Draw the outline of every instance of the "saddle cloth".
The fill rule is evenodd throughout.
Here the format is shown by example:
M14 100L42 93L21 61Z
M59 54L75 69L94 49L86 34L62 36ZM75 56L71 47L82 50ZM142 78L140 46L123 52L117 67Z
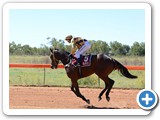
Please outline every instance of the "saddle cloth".
M82 67L90 66L91 65L91 61L92 55L88 55L84 56L81 56L81 63Z
M82 54L80 58L81 60L80 61L81 67L86 67L91 65L91 61L92 55L88 55L82 56ZM73 65L77 63L78 62L74 59L72 59L72 63Z

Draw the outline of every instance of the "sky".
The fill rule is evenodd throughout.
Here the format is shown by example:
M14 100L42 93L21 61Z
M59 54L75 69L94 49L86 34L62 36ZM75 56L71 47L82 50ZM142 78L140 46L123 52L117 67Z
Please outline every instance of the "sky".
M25 45L26 44L32 47L39 47L43 44L50 46L47 39L48 37L53 38L64 40L67 35L72 35L76 37L81 37L90 40L101 40L105 41L109 44L110 42L117 41L123 44L130 45L130 46L136 41L140 43L145 41L145 13L144 9L10 9L9 14L9 42L13 41L17 44Z

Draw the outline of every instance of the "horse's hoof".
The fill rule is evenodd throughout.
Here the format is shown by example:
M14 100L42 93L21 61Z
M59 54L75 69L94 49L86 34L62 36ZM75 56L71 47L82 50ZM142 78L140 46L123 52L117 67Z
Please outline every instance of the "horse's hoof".
M109 102L110 101L110 97L106 97L107 101Z
M99 101L103 98L100 97L98 97L98 101Z
M90 104L90 100L88 99L85 101L89 104Z

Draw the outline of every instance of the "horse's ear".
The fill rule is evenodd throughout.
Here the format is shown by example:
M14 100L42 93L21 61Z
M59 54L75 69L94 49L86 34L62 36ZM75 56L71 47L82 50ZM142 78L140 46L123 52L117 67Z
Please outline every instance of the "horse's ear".
M53 49L51 47L50 49L51 53L53 53Z

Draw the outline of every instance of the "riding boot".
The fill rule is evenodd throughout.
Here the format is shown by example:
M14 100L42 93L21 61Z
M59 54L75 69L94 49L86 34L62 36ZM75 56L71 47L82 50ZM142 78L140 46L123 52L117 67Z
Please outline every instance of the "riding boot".
M79 57L77 60L77 65L75 66L81 66L81 59Z
M80 78L82 78L81 65L81 58L78 58L77 61L77 65L76 66L78 67Z

